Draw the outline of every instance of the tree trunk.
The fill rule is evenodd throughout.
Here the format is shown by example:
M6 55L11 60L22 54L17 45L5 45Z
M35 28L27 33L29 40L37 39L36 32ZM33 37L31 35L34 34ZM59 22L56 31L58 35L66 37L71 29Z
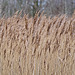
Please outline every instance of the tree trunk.
M1 16L2 11L2 1L4 0L0 0L0 18L2 15Z

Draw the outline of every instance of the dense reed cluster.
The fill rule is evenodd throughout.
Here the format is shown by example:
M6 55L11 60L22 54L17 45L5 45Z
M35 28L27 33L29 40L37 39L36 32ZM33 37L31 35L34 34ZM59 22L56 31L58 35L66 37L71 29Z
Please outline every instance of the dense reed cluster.
M26 16L25 14L24 17L17 16L15 15L7 19L3 18L0 19L0 75L75 75L75 17L73 17L67 18L66 15L56 16L52 18L50 17L47 18L46 16L41 14L38 18L38 14L36 14L34 18L28 18L27 14Z

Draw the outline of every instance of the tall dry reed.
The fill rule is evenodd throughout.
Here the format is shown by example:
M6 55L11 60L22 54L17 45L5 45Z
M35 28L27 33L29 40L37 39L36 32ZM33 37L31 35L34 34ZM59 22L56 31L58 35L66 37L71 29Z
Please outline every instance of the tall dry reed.
M64 15L60 16L56 16L52 18L48 17L47 19L45 15L38 17L38 14L35 14L37 15L33 18L28 18L27 14L26 16L25 14L23 18L22 18L19 16L14 15L14 16L7 19L3 18L0 19L0 75L75 75L75 17L68 18Z

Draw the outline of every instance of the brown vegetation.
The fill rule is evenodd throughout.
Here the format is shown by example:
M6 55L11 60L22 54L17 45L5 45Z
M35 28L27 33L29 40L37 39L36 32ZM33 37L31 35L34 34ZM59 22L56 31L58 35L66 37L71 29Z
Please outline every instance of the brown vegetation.
M12 17L7 19L3 18L0 19L0 75L75 75L75 17L68 18L64 15L57 17L59 16L56 16L52 18L48 17L47 19L45 15L43 16L37 17L37 15L33 18L28 18L26 14L23 18L16 16L16 15Z

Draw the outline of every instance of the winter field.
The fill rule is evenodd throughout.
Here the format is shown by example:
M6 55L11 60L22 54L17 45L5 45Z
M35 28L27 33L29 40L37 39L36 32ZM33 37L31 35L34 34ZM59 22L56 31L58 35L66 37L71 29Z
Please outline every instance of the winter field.
M20 15L17 16L15 15L11 17L6 19L7 18L1 18L0 21L0 75L75 75L75 16L68 18L66 15L56 16L52 18L48 17L48 18L44 15L41 14L38 18L38 14L35 14L37 15L33 18L28 18L27 14L26 16L25 14L24 17L20 17Z

